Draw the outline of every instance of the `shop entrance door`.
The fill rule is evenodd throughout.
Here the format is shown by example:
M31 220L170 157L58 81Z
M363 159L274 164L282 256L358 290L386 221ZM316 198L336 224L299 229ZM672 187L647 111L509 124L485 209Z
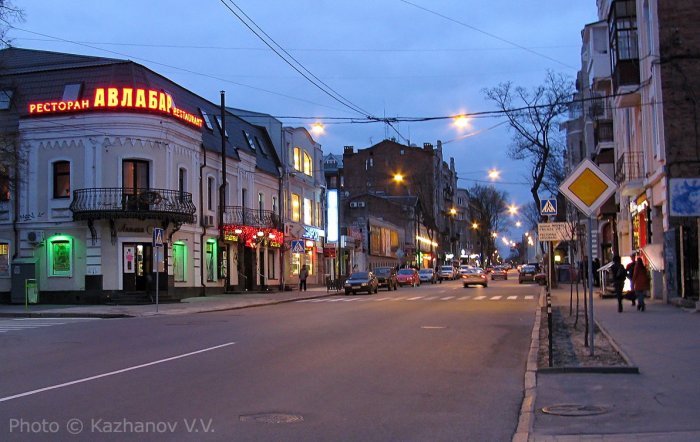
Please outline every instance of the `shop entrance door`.
M152 274L153 270L153 252L151 243L123 243L123 290L130 292L148 291L155 275Z

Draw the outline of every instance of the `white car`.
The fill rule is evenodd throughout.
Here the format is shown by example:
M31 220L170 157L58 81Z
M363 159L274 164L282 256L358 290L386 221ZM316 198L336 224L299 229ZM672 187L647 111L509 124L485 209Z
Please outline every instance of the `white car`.
M454 280L455 276L454 267L450 265L444 265L439 268L438 273L438 278L440 281L445 280Z

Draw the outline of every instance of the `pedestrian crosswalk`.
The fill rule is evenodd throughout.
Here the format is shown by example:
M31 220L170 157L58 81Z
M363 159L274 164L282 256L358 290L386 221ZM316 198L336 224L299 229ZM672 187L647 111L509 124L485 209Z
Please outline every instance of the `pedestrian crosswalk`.
M439 302L483 301L531 301L535 299L535 295L511 295L507 296L497 295L487 296L489 295L446 296L442 297L440 296L384 297L378 298L370 296L334 296L321 298L307 299L295 301L297 303L332 303L355 302L367 302L371 303L378 302L422 302L426 301Z
M97 318L14 318L12 319L0 319L0 333L5 333L15 331L53 326L92 320L99 319Z

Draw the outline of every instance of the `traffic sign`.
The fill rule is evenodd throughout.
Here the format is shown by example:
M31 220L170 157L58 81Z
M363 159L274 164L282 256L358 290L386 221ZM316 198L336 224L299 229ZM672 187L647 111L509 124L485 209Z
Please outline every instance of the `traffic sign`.
M163 245L163 229L161 228L153 228L153 246L156 247L162 247Z
M589 159L584 159L560 186L559 189L579 210L589 217L612 195L616 192L617 186L612 180Z
M544 199L540 201L541 209L541 216L552 216L557 215L557 199Z
M554 222L550 223L538 223L538 241L566 241L575 239L575 235L573 231L573 227L571 223L565 222Z
M304 253L305 249L304 248L304 241L302 240L292 240L291 243L291 249L293 253Z

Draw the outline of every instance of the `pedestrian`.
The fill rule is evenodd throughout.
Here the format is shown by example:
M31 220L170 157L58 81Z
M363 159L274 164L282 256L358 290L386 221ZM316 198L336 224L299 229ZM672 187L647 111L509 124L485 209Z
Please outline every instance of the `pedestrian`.
M645 311L645 297L647 292L650 288L650 279L648 271L643 262L641 257L638 257L634 267L634 272L632 277L635 293L637 297L637 311Z
M303 265L300 271L299 276L299 287L300 291L306 291L307 289L307 284L308 270L306 265Z
M627 277L630 281L630 292L632 296L631 301L633 306L635 306L635 295L633 278L633 274L636 258L636 254L634 253L630 255L631 261L626 267Z
M613 258L613 264L611 267L611 272L613 279L613 285L616 298L618 302L618 312L622 313L623 309L622 301L623 297L623 290L624 284L627 274L625 267L621 263L621 259L619 255L615 255Z

